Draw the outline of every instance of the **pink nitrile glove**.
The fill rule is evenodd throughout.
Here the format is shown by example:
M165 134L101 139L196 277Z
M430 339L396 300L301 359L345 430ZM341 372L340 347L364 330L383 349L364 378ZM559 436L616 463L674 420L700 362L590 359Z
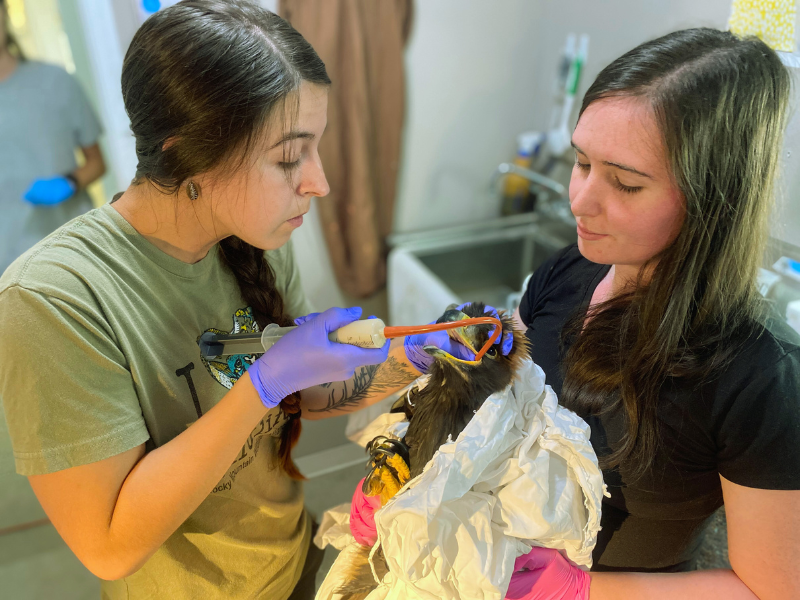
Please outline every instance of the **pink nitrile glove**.
M351 533L359 544L367 546L373 546L377 540L377 535L374 514L381 506L380 496L366 496L362 490L364 479L363 477L355 489L351 505L350 525Z
M506 596L506 600L589 600L590 575L572 564L556 550L534 546L530 552L517 558L515 564L515 571L512 576Z

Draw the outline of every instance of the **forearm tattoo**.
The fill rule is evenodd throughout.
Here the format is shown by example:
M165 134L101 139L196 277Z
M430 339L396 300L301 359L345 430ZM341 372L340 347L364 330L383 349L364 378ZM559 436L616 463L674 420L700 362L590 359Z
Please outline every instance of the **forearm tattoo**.
M323 408L307 409L308 412L325 412L335 410L346 410L354 408L363 400L368 397L383 392L399 389L411 383L416 377L413 371L405 365L394 358L390 356L385 362L379 365L372 365L360 368L355 374L351 381L325 384L320 386L328 389L327 405Z

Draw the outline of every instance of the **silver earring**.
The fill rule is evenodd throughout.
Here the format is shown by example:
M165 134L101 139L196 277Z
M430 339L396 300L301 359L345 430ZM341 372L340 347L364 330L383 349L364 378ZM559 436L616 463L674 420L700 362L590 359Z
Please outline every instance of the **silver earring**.
M187 194L189 198L193 201L198 200L199 194L196 184L192 181L190 181L187 186Z

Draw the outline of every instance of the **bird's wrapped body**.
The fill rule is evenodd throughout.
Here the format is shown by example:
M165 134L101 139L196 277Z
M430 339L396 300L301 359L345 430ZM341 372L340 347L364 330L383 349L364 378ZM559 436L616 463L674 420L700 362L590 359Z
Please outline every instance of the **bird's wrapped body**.
M407 431L402 440L388 439L382 436L373 440L366 449L370 452L370 471L364 481L363 492L367 495L380 495L382 506L411 479L419 475L440 447L450 439L456 439L488 397L509 387L522 360L528 355L528 342L522 331L515 329L513 319L500 313L503 330L499 340L514 336L509 353L503 355L500 344L493 345L479 361L466 361L458 359L436 347L425 347L426 351L436 359L429 370L429 378L424 388L413 388L393 406L392 412L404 413L409 422ZM353 559L344 585L337 590L343 600L362 600L379 584L374 575L381 579L388 570L379 548L373 556L374 574L369 562L371 547L365 546ZM476 353L492 335L494 325L480 324L449 330L447 334ZM438 323L484 316L485 304L475 303L464 306L462 310L450 308L438 319Z

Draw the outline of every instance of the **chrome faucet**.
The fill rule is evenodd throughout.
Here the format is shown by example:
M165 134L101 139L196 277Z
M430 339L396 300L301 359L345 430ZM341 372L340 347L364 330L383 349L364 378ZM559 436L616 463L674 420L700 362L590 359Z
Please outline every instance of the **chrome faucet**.
M541 194L540 200L537 202L534 212L538 211L545 216L560 221L571 226L576 226L576 221L570 210L567 190L564 185L550 178L539 173L512 163L503 162L496 168L490 180L490 189L495 189L498 179L509 174L515 174L527 180L533 185L544 189L545 193Z

